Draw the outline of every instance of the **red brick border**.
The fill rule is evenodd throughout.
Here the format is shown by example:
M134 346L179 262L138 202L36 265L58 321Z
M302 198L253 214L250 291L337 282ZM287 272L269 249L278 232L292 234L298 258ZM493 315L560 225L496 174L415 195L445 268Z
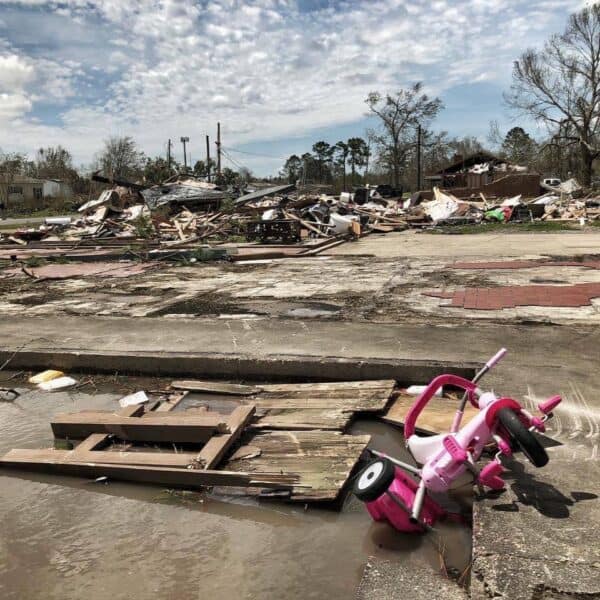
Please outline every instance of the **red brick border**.
M600 297L600 283L583 283L569 286L536 285L528 286L505 286L489 288L468 288L451 292L424 292L423 295L451 300L450 307L478 310L496 310L521 306L575 307L590 306L592 298Z
M535 260L514 260L512 261L464 262L456 262L446 266L447 268L462 269L468 270L475 269L496 269L500 270L509 269L518 269L544 267L548 266L557 267L563 266L576 267L581 267L593 269L600 269L600 261L557 261Z

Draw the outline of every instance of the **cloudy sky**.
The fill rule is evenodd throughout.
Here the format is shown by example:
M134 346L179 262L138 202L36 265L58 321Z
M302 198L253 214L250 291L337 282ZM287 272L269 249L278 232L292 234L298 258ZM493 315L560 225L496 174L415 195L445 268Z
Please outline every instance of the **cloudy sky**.
M550 34L563 30L568 14L585 4L580 0L249 0L61 0L0 0L0 149L33 154L37 147L60 144L71 150L77 164L90 163L108 135L132 135L147 154L164 154L167 140L189 135L192 159L203 157L206 133L215 136L217 119L222 122L223 144L234 161L247 166L259 175L276 173L288 154L305 152L318 138L331 142L362 134L367 126L364 99L370 90L392 91L420 80L447 105L435 126L454 135L474 134L484 140L492 118L506 128L517 123L502 106L502 92L509 86L512 61L528 46L539 46ZM179 142L174 150L181 155Z

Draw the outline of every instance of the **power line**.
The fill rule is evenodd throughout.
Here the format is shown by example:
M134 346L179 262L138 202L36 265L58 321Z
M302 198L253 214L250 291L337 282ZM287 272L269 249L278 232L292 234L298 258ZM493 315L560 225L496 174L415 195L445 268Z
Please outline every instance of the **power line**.
M232 152L246 154L248 155L274 159L281 160L287 160L287 157L285 157L270 155L263 154L251 152L228 147L227 150L231 151Z
M235 167L239 169L243 169L247 168L232 157L229 154L223 147L222 149L222 153L229 162Z

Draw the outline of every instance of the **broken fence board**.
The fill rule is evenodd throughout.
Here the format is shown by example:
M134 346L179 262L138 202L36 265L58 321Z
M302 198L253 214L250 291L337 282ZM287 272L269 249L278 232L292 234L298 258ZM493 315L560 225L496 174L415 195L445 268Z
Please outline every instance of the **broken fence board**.
M199 392L214 393L218 394L247 396L259 393L263 389L260 387L210 381L188 380L183 380L179 381L172 381L171 388Z
M41 460L30 460L17 454L18 451L11 451L0 459L0 467L10 467L91 478L105 476L110 479L194 489L209 486L232 486L239 487L288 488L299 480L296 474L267 473L252 473L178 468L79 462L61 462L51 457Z
M226 461L225 468L247 472L260 471L270 464L270 470L297 473L299 477L298 483L292 489L291 501L334 501L346 483L352 471L370 440L370 435L345 435L338 432L310 430L312 431L274 431L248 432L244 434L242 443L256 447L261 455L251 458Z
M73 450L78 454L83 454L94 450L99 449L109 444L110 439L110 435L105 434L101 433L95 433L90 435L77 445L77 447Z
M196 453L157 452L81 450L79 446L74 450L39 449L41 450L19 449L12 450L4 457L8 460L13 461L38 462L42 463L49 460L58 463L96 463L122 465L157 466L180 468L186 468L196 462Z
M156 407L155 412L159 412L161 413L168 412L172 410L182 402L188 394L188 391L182 392L170 395L167 401L161 403Z
M203 464L205 469L215 468L221 461L227 452L240 437L244 430L251 420L255 412L255 405L237 407L228 417L227 423L231 433L213 436L204 446L196 458Z
M51 424L54 435L58 438L80 439L94 433L112 434L121 439L130 441L188 443L200 443L208 441L214 433L229 433L226 423L226 418L218 413L206 413L207 416L178 416L174 414L164 413L160 414L150 413L142 417L123 417L118 414L89 411L84 413L62 414L55 416Z
M396 384L396 380L367 380L363 381L335 382L295 384L280 384L266 385L262 386L264 392L287 392L304 391L308 390L313 391L329 391L344 390L394 388Z

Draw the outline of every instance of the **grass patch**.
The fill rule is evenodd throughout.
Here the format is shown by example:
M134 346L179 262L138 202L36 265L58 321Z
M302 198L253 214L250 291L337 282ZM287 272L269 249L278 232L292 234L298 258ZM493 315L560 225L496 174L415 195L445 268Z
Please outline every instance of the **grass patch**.
M72 216L75 211L73 204L69 203L70 204L60 207L49 207L42 209L30 211L24 211L6 210L1 216L7 219L13 218L20 219L37 219L56 216Z
M39 256L33 255L29 257L24 261L26 266L30 268L34 268L39 267L45 264L45 260Z
M143 215L132 221L132 225L134 226L136 235L139 238L148 239L154 236L155 232L153 224L150 218L144 215Z
M460 234L503 233L538 232L552 232L575 231L582 230L578 222L534 221L536 222L518 223L499 223L495 222L476 224L441 226L424 230L425 232L433 234ZM595 226L598 221L594 221Z

